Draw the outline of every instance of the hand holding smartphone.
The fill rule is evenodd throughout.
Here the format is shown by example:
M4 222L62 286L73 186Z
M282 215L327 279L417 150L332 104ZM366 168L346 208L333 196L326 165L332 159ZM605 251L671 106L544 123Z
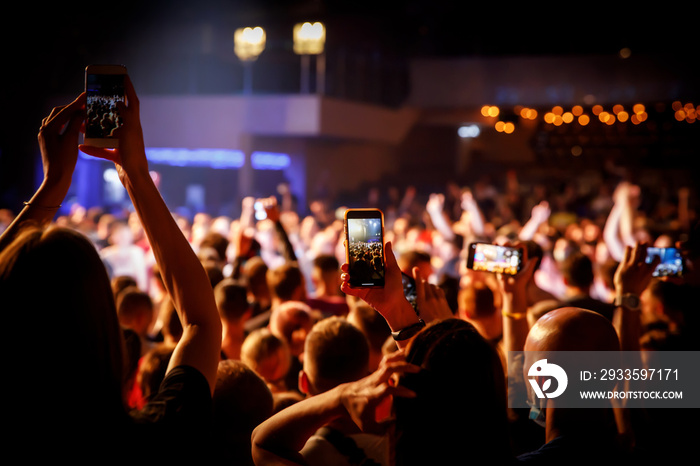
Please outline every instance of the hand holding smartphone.
M121 124L121 120L117 110L116 103L124 101L124 79L127 72L125 67L121 65L88 65L85 70L85 78L86 106L87 114L86 119L84 144L90 146L112 148L118 147L118 139L115 132Z
M348 264L349 285L354 288L368 287L373 288L383 287L385 283L384 225L382 212L378 209L347 209L344 215L344 221L346 260Z
M523 264L524 252L522 248L510 247L481 242L475 242L468 245L467 268L477 271L483 271L493 273L501 273L509 275L516 275L522 268Z

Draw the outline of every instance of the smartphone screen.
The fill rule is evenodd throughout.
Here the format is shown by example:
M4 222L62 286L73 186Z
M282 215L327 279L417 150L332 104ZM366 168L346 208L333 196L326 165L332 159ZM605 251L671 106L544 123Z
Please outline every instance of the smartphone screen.
M654 257L660 257L660 262L652 274L653 277L679 277L683 275L684 264L681 252L675 248L661 248L651 247L647 249L646 263L651 263Z
M122 123L116 107L118 101L124 102L124 77L126 73L125 67L118 65L91 65L86 68L85 78L86 104L87 114L85 128L85 144L103 147L118 147L118 141L115 132Z
M467 260L467 267L472 270L489 272L494 273L502 273L510 275L515 275L520 271L522 264L523 253L522 249L478 242L469 244L469 252Z
M383 213L377 209L348 209L345 213L346 256L349 269L349 283L351 287L383 287L385 279L385 266L383 228Z

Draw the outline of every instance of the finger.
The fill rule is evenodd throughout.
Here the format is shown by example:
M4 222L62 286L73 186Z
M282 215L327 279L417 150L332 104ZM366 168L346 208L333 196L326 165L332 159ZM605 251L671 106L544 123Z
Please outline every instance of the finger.
M426 296L424 286L424 282L422 279L420 271L418 267L413 267L412 271L413 279L414 277L417 298L419 302L423 302Z
M81 115L85 104L85 93L82 93L68 105L54 107L48 117L44 118L42 122L43 126L56 131L61 128L73 118L77 114Z
M396 258L393 252L393 247L390 240L385 243L385 261L388 269L390 267L394 267L398 268L397 261L396 263Z
M623 258L621 262L622 264L629 265L632 254L632 250L630 246L626 246L624 250Z
M127 102L128 108L137 113L139 109L139 101L132 82L129 76L130 75L126 75L124 80L125 90L125 94Z

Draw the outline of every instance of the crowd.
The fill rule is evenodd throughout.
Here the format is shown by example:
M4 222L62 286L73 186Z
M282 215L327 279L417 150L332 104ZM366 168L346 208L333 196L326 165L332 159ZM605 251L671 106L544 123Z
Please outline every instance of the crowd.
M256 219L253 198L243 199L240 218L213 217L202 212L189 219L173 213L162 200L147 168L136 92L127 79L127 103L118 104L123 119L118 150L81 147L82 152L113 161L135 208L122 216L96 208L73 210L70 215L55 216L70 185L86 103L84 95L46 117L38 134L46 179L17 215L5 213L0 240L0 295L10 328L28 337L10 354L12 397L6 417L12 427L8 445L41 447L23 451L27 455L91 460L99 455L122 461L229 461L233 464L535 464L611 462L627 464L686 458L697 432L693 410L653 409L564 409L550 399L527 410L509 409L507 380L515 369L506 357L510 351L697 351L699 344L694 292L698 288L696 215L693 193L685 188L650 201L642 186L623 176L583 199L570 184L559 192L520 184L515 172L507 172L504 185L482 179L467 188L448 184L443 192L421 194L409 186L402 197L367 198L361 207L381 207L385 214L384 288L350 288L340 205L318 200L303 217L286 198L262 198L266 219ZM470 270L465 263L467 245L474 241L521 245L527 253L521 272L513 276ZM656 263L644 261L646 248L679 245L687 263L683 278L651 276ZM405 276L415 280L415 306L404 297ZM640 306L619 297L640 297Z
M116 95L105 95L103 96L98 95L88 97L87 101L88 113L95 116L86 121L86 135L97 138L102 137L112 137L115 130L119 127L121 123L119 115L116 109L116 104L120 98Z

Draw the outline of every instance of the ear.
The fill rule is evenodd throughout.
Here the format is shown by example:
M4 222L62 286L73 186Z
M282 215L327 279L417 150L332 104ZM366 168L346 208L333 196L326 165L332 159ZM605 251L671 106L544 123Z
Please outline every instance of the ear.
M308 375L302 370L299 371L298 380L298 387L301 393L305 394L306 395L310 395L310 384L308 379Z

